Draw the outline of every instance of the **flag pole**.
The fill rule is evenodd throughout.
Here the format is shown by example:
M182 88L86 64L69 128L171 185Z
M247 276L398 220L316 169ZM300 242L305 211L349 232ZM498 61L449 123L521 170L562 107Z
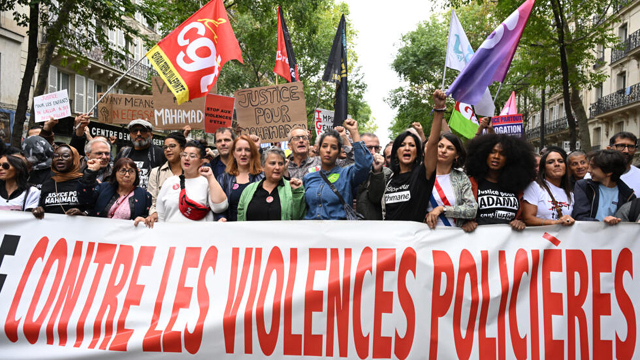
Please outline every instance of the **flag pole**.
M494 97L493 102L495 103L496 100L503 84L503 82L501 82L495 96Z
M112 84L100 98L91 108L87 113L88 114L92 113L93 111L103 99L123 78L131 72L131 70L145 59L146 57L143 56L137 61L124 73Z

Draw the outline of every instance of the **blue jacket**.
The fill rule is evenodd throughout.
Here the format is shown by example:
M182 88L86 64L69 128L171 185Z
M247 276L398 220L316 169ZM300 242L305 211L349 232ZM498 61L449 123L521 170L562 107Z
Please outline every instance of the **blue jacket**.
M78 199L80 204L88 205L92 208L89 211L89 216L100 217L107 217L108 212L119 196L117 193L117 187L108 182L97 183L96 179L97 173L90 170L85 170L83 177L78 184ZM133 196L129 198L129 203L131 216L130 219L132 220L139 216L147 217L152 203L152 197L146 190L140 187L135 187Z
M592 221L599 221L595 218L597 213L599 204L599 183L594 181L591 179L583 179L576 182L574 189L574 200L575 202L573 207L572 216L575 220ZM635 199L634 191L627 186L621 179L617 183L619 193L618 198L617 210L624 204L629 201Z
M347 218L343 206L339 199L336 195L323 179L318 171L304 175L303 180L305 191L305 199L307 206L307 212L305 219L310 220L314 219L321 220L338 220ZM372 163L373 158L362 141L353 144L355 165L344 167L336 166L329 171L320 170L325 174L330 181L334 178L333 184L340 193L348 205L351 207L358 185L367 180Z

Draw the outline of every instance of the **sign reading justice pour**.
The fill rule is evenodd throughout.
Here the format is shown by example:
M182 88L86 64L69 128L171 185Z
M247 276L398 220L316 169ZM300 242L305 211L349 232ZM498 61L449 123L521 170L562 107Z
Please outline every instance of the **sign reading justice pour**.
M306 108L302 81L279 85L239 90L235 92L238 127L242 129L242 134L254 134L259 136L263 142L273 142L286 141L288 133L294 126L306 129Z
M67 89L51 93L36 97L34 97L34 104L35 122L43 122L48 120L52 117L58 119L71 116L70 103L68 97Z

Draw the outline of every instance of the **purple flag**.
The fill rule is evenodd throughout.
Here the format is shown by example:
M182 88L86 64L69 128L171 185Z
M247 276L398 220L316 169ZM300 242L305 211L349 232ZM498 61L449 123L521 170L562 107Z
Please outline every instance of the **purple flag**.
M495 81L502 82L506 76L523 31L533 7L535 0L527 0L502 23L494 31L483 43L447 91L446 95L451 95L456 101L476 105L481 99L486 88Z

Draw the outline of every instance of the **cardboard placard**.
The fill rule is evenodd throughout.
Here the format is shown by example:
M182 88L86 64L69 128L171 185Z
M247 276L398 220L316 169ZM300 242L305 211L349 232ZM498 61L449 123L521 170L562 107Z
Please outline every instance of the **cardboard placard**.
M154 102L154 115L150 120L156 129L161 130L181 130L184 126L188 125L193 129L203 130L205 121L205 97L197 98L179 105L174 95L161 77L153 77L151 82ZM214 86L210 93L216 93L216 87Z
M100 123L127 124L133 120L138 119L144 119L150 121L154 118L154 105L153 96L149 95L117 94L109 94L103 98L98 107L98 118ZM104 94L99 93L98 99Z
M492 117L491 119L493 126L495 132L499 134L506 134L511 136L522 137L523 131L523 114L517 114L515 115L507 115Z
M71 116L70 102L69 101L67 90L63 90L35 97L34 98L34 104L35 122L44 122L48 120L52 117L55 119L59 119Z
M279 85L239 90L235 92L236 104L236 114L239 128L243 134L254 134L259 136L263 142L273 142L286 141L289 131L295 127L307 129L305 100L302 81Z
M231 128L232 124L235 98L231 97L209 94L206 96L205 111L205 133L215 134L216 130L222 127Z

